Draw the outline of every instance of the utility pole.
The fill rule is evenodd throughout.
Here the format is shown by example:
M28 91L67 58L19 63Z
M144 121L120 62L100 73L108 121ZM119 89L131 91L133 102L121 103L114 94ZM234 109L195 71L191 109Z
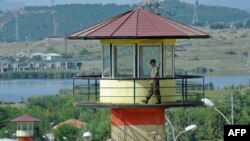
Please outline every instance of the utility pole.
M249 89L250 87L250 51L249 49L247 60L247 75L246 73L247 77L247 84L246 89Z
M3 40L5 46L6 41L5 32L4 35Z
M15 17L16 25L15 23L16 28L15 39L15 41L19 41L19 29L18 16L18 10Z
M53 30L53 34L54 36L58 34L57 33L58 24L56 20L56 11L54 9L55 4L55 0L51 0L51 14L52 18Z
M65 51L64 51L66 55L67 51L67 38L65 36L64 41Z
M53 0L51 0L51 7L54 7L55 3L55 1Z
M58 34L57 33L58 24L56 20L55 13L55 11L53 11L51 12L52 16L53 30L53 34L54 36Z

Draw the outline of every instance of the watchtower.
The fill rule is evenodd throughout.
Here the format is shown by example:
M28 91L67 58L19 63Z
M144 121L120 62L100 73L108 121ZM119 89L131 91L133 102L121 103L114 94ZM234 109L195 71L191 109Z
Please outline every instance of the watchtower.
M114 141L137 141L141 140L148 141L153 140L150 133L154 133L157 140L165 140L165 120L166 108L173 107L196 106L201 105L200 99L204 97L204 78L201 76L179 75L175 75L175 47L176 39L203 38L209 38L208 34L162 17L156 14L138 8L134 10L126 12L78 32L72 34L67 38L72 39L77 39L100 40L102 47L102 76L75 76L73 83L74 87L73 91L76 106L98 108L111 108L111 136ZM155 104L155 98L151 98L148 104L141 103L141 100L145 99L149 88L150 74L151 69L149 63L151 58L154 58L159 69L159 77L161 98L162 104ZM199 82L194 81L199 78Z
M29 115L25 114L20 116L15 118L16 119L14 119L10 121L15 122L17 123L16 136L18 141L33 141L33 137L34 133L33 129L34 125L34 122L39 122L40 120Z

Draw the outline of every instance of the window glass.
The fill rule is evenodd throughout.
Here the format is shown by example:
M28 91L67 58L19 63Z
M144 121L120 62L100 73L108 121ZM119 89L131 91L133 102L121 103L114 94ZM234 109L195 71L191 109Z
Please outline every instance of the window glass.
M28 130L31 130L29 131L33 130L33 125L34 124L30 123L27 125L29 126Z
M134 75L134 51L135 49L133 45L115 45L113 46L114 52L114 73L115 77L133 77Z
M161 64L160 59L161 61L160 53L161 55L160 50L160 45L140 45L139 48L139 55L140 59L139 66L139 76L142 77L148 77L146 78L150 77L151 71L151 67L149 63L151 59L155 59L156 60L156 64L159 70L160 70L160 62Z
M103 77L110 77L111 74L109 73L111 73L110 68L110 46L108 45L103 45L103 53L102 57L103 61Z
M28 124L24 123L22 125L22 130L28 130Z
M166 76L171 76L175 75L173 73L173 45L165 45L164 48L164 53L163 58L164 56L163 63L164 61L163 66L164 69L163 70L163 76L168 77Z
M17 125L17 130L22 130L22 125L23 124L19 123Z

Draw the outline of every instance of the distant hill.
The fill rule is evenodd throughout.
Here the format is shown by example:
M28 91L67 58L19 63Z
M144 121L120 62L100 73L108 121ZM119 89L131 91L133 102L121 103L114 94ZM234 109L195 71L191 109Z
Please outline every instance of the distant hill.
M110 4L106 5L98 4L73 4L71 5L58 5L52 9L46 6L25 7L22 11L19 11L18 21L19 33L20 41L29 40L40 40L46 37L53 35L53 18L52 13L54 13L55 21L58 28L57 28L56 32L58 36L64 36L81 29L104 20L111 17L129 10L132 8L128 5L118 5ZM10 42L15 40L16 26L16 20L14 16L9 22L5 24L0 33L0 41L3 41L4 35L6 41L10 41Z
M241 21L249 18L249 14L247 11L234 8L223 7L219 6L215 6L199 5L197 11L198 11L198 15L199 21L201 24L209 23L208 24L215 22L230 22ZM192 4L181 2L180 3L170 2L166 3L166 2L162 4L168 11L173 11L174 14L172 14L168 15L168 17L177 21L187 24L191 24L192 22L194 7L194 5Z
M4 10L17 9L21 7L24 7L24 4L20 2L8 2L5 0L0 0L0 10Z
M51 9L50 7L44 6L26 7L19 12L18 22L19 32L20 41L31 40L40 40L46 37L53 35L53 17L52 13L54 13L54 18L55 24L57 28L56 33L60 36L64 36L81 29L102 21L106 19L126 11L130 10L135 8L128 5L121 5L109 4L105 5L99 4L73 4L69 5L58 5ZM221 7L215 6L210 6L200 5L198 9L199 16L199 20L201 25L206 23L221 22L226 22L243 21L249 17L249 13L243 10L236 9L232 8ZM185 3L179 3L165 2L161 4L165 10L160 11L161 15L180 22L186 24L191 24L192 20L193 9L193 5ZM11 15L9 11L0 13L0 43L5 39L5 41L11 42L15 40L16 26L16 20L13 11L12 14ZM171 12L168 15L165 11ZM6 16L7 14L13 17Z
M200 0L198 1L202 4L209 5L216 5L230 7L238 8L243 9L248 9L250 4L250 1L248 0ZM186 2L193 3L196 1L194 0L180 0Z

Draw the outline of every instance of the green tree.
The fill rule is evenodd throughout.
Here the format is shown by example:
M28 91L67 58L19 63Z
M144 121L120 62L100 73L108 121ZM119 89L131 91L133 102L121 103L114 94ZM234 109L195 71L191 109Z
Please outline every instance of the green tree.
M8 117L7 116L7 112L4 108L0 107L0 128L2 128L6 126L7 121Z
M82 49L79 53L80 57L81 56L89 55L90 53L88 50L84 49Z
M35 55L37 56L33 56L32 60L38 61L43 59L42 58L40 55L39 55Z
M49 47L45 49L47 50L44 52L49 53L57 53L57 50L53 47Z
M63 53L62 56L62 58L66 59L73 58L73 54L71 53Z
M66 140L63 138L65 138L69 141L76 141L77 139L78 129L73 126L69 124L65 124L60 126L55 130L55 141L61 141Z
M81 118L83 118L82 122L83 121L89 121L88 124L81 129L81 133L82 133L89 131L91 132L93 136L93 140L98 141L103 141L108 139L109 138L110 138L111 129L110 122L110 110L106 110L102 109L94 110L86 109L85 113L83 113ZM82 136L82 134L81 135L78 136Z
M21 57L19 60L19 62L22 62L23 63L28 61L28 57L24 56L25 57Z

